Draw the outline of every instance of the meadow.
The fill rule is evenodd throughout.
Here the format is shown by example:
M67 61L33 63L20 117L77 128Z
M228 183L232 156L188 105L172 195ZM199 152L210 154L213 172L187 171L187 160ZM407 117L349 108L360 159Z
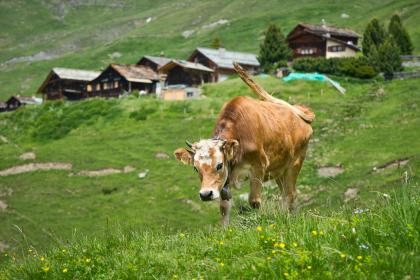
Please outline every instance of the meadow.
M204 87L205 99L182 102L165 102L149 98L130 97L117 100L96 99L77 102L53 102L36 107L28 107L1 116L2 135L10 142L0 144L3 156L0 169L31 162L64 162L72 164L72 169L63 171L41 171L0 177L0 199L9 206L2 214L1 241L9 246L2 254L1 277L21 279L65 277L63 270L67 268L68 277L89 278L93 276L108 278L167 278L175 275L183 279L205 277L203 279L268 277L321 278L349 277L381 278L389 272L398 279L406 275L417 275L419 231L418 169L420 164L418 134L419 80L410 80L386 82L378 81L339 80L348 92L343 96L327 84L303 81L286 83L270 76L256 78L268 91L293 103L302 103L311 107L317 115L310 149L298 182L299 212L293 216L286 215L278 210L279 191L270 184L264 189L264 205L260 212L252 210L238 196L248 192L248 185L234 191L233 225L227 231L219 227L218 203L201 203L198 197L198 177L190 167L180 165L170 154L187 139L191 141L209 137L220 107L232 96L253 94L238 78ZM82 172L110 168L122 170L129 165L136 170L98 177L85 176ZM345 171L334 177L321 177L318 173L320 167L338 167ZM23 161L18 157L25 152L35 152L36 159ZM349 188L358 190L357 195L350 200L344 194ZM405 165L386 164L400 159L408 159ZM288 248L274 248L274 243L285 243ZM170 158L157 158L155 154L164 152ZM139 178L138 173L147 170L147 177ZM356 215L354 209L371 209ZM358 247L367 243L368 251ZM358 230L358 217L363 217ZM356 228L357 235L352 235L352 228ZM261 241L261 235L271 240Z

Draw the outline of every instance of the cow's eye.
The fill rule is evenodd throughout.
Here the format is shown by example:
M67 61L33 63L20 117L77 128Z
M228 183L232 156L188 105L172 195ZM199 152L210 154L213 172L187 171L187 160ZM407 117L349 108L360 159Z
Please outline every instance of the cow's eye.
M194 170L198 173L198 169L195 167L194 166Z
M219 163L216 167L217 172L218 171L221 170L222 166L223 168L223 163Z

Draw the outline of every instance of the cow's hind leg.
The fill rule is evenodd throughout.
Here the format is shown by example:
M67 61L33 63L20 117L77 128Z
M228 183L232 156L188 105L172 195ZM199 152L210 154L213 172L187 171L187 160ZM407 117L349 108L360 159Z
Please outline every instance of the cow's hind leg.
M249 203L252 208L260 208L261 204L261 196L262 184L263 176L262 172L258 172L255 171L251 172L250 181L250 186L251 188L248 200L249 200Z
M224 226L228 226L229 224L230 213L231 205L231 200L222 200L221 198L220 203L220 212L222 217L221 218L221 224Z
M297 196L296 185L297 178L301 169L303 161L303 158L298 158L285 172L283 176L276 179L278 185L282 191L282 203L285 210L292 211L295 209L295 201Z

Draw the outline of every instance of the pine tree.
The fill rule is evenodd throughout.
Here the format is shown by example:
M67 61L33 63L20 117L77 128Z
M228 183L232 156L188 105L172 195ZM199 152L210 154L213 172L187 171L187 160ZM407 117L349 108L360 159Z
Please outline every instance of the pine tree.
M383 27L376 18L373 18L369 23L366 27L366 28L363 35L363 40L362 44L363 54L368 57L371 53L373 48L374 48L378 49L380 45L384 42L387 35L384 28Z
M393 37L396 43L400 50L400 54L407 55L408 55L412 54L413 48L413 47L410 36L406 30L403 26L400 17L396 14L394 15L393 15L389 24L388 30L389 34Z
M377 51L375 55L375 63L379 70L384 73L385 79L391 79L393 75L393 72L402 70L402 64L400 56L399 48L392 37L388 37L380 46Z
M214 38L211 44L211 48L218 49L222 47L221 41L219 37L218 36Z
M285 38L283 34L279 28L275 24L270 24L265 34L265 38L263 42L260 46L260 49L258 59L264 72L269 72L273 70L274 66L277 62L286 60L290 57L291 53Z

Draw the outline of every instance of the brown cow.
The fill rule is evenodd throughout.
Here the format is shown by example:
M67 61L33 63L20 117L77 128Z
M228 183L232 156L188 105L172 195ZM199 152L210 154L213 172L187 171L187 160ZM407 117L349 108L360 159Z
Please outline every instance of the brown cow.
M184 164L191 164L198 173L201 181L200 198L204 201L220 198L220 209L224 226L229 223L229 213L231 205L230 186L235 185L241 177L248 175L250 179L251 190L249 196L249 202L252 207L259 208L261 203L261 193L262 183L270 179L275 179L282 191L284 204L290 210L296 197L296 181L304 160L309 140L312 134L311 123L315 116L308 108L301 106L293 106L285 101L273 97L252 80L239 65L235 65L235 69L247 85L260 97L262 101L242 96L234 98L224 105L216 123L212 138L199 141L193 144L186 143L190 148L179 148L174 153L175 157Z

